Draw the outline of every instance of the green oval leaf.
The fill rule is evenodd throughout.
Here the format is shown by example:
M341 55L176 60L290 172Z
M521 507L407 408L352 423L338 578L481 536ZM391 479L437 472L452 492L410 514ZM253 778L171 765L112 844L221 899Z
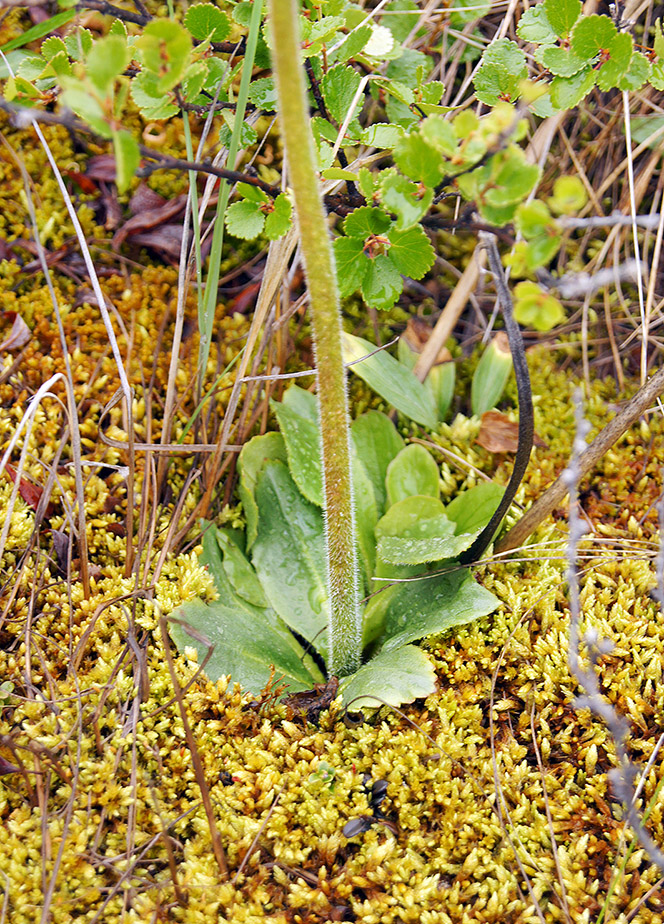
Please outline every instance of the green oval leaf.
M352 363L349 368L384 399L409 418L434 430L437 426L437 416L430 395L416 377L393 357L384 350L375 353L375 346L363 339L344 332L342 336L345 363Z
M414 495L425 495L438 499L440 492L440 475L438 467L431 454L422 446L418 444L410 444L401 451L389 464L386 475L386 486L388 502L388 507Z

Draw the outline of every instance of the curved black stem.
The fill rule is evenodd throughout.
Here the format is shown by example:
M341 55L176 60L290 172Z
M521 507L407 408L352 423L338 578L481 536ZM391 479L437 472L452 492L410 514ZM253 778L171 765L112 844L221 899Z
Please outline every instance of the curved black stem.
M480 241L487 251L489 267L493 276L511 350L517 386L519 411L518 446L512 473L509 482L499 505L489 522L471 546L460 558L460 563L467 564L478 560L491 542L495 534L510 506L527 468L533 443L534 429L534 421L531 386L521 331L513 316L513 308L511 294L505 280L495 235L487 232L480 232L479 237Z

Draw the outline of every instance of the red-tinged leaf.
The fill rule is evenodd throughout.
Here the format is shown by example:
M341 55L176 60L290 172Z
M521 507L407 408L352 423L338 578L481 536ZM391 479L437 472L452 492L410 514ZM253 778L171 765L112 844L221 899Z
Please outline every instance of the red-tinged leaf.
M476 442L486 450L493 453L516 453L518 446L518 423L511 420L502 412L495 410L490 410L482 414L480 430ZM546 448L547 444L535 433L534 440L534 445L541 448Z
M250 309L254 303L261 286L261 281L257 281L246 286L241 293L231 300L228 304L228 310L232 313L244 313Z
M154 209L149 209L133 216L115 233L112 242L114 249L118 249L128 237L142 233L165 224L185 209L187 194L182 194Z
M32 335L30 329L20 315L16 314L14 317L11 331L8 337L0 343L0 352L20 349L30 341Z
M27 505L36 510L43 494L43 487L34 484L22 476L19 483L19 493ZM5 470L13 482L16 482L17 471L11 464L6 464ZM44 515L49 516L53 511L53 504L49 503Z
M98 191L98 187L91 177L76 171L69 170L71 171L65 171L65 175L79 186L84 193L92 195Z
M6 775L14 773L20 772L20 768L11 763L4 758L0 756L0 775Z

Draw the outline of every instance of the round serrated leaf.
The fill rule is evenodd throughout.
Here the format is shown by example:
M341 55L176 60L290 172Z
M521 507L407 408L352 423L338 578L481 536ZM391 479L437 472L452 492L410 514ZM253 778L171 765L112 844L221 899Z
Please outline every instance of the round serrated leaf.
M265 222L265 216L258 204L244 199L244 201L234 203L226 209L225 223L228 231L232 236L242 239L251 240L258 236L263 229Z
M281 193L275 200L274 203L273 211L267 213L265 220L265 234L271 240L275 240L284 235L290 229L292 222L292 207L290 201L285 194Z
M225 41L231 30L231 25L228 16L211 3L199 3L192 6L187 10L184 20L185 25L195 39L202 40L208 39L215 42Z
M369 261L363 252L364 247L362 238L342 237L335 240L334 249L339 292L341 297L346 297L360 288L369 270Z
M573 31L571 39L571 47L575 54L587 61L592 60L603 49L608 48L617 33L616 27L608 17L595 14L579 20Z
M444 162L438 150L426 141L419 132L411 132L394 147L394 161L404 174L414 180L419 181L430 187L434 187L442 180Z
M396 302L403 289L403 281L400 273L388 256L382 254L368 260L368 270L362 284L362 296L369 306L378 310L386 310L392 307Z
M539 200L534 200L530 202L521 204L518 209L516 215L516 225L517 229L527 240L547 232L549 228L555 224L552 216L546 204Z
M540 3L524 12L519 21L517 28L517 35L524 41L542 45L555 42L557 37L548 20L544 6L544 4Z
M630 65L633 52L633 38L629 33L621 32L614 37L607 49L608 59L601 64L597 77L597 84L601 90L606 91L616 86L618 82L626 73Z
M381 199L384 207L397 216L397 228L406 229L417 223L428 210L433 200L433 189L423 189L405 177L395 173L388 173L387 171L381 186Z
M558 36L563 38L568 35L581 14L582 7L581 0L544 0L543 7L547 18L551 26Z
M97 89L104 96L108 94L116 78L123 73L129 62L130 56L126 40L119 36L108 36L97 41L91 50L86 61L86 73Z
M651 67L650 63L645 55L640 52L635 51L632 56L628 70L619 80L617 85L620 90L629 91L639 90L648 79L650 73Z
M382 209L364 206L358 208L347 217L344 223L344 230L347 236L357 238L364 240L372 235L382 235L387 231L391 223L390 219Z
M587 63L585 59L578 56L570 49L556 46L545 46L542 48L538 49L535 55L535 59L545 67L549 69L553 75L568 77L577 73L585 67Z
M389 259L400 273L414 279L421 279L431 267L435 259L435 254L432 244L423 229L419 225L405 230L393 229L387 234L390 242Z
M553 106L560 110L573 108L588 94L595 84L596 73L592 68L588 67L572 77L567 78L555 77L551 84L550 95Z

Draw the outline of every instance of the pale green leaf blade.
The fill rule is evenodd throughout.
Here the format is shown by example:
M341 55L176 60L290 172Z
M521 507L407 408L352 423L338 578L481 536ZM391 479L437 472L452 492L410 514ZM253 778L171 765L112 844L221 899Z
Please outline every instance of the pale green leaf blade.
M459 535L465 533L477 533L488 523L499 504L504 493L504 487L492 482L483 482L458 495L445 508L445 515L455 523L455 533Z
M404 447L404 442L394 425L387 416L377 411L372 410L363 414L352 423L351 434L356 451L372 483L379 515L384 511L387 497L385 478L388 465Z
M345 706L353 703L351 709L378 708L384 703L396 706L412 702L416 699L424 698L436 691L436 675L432 664L425 652L415 646L408 645L393 651L382 651L356 672L341 683L340 689Z
M319 427L316 423L297 413L285 403L274 402L273 406L286 444L289 468L294 481L304 497L319 507L323 507L323 489L322 468Z
M205 668L205 673L214 682L228 674L245 689L257 694L263 689L270 678L272 665L277 676L289 685L289 693L309 689L324 678L313 662L303 656L303 650L291 635L292 642L286 636L286 627L281 631L267 621L257 620L251 613L230 607L219 601L208 605L195 598L176 609L172 615L179 622L171 622L169 628L171 636L181 653L188 648L196 649L198 664L202 663L212 645L213 653ZM197 634L192 636L187 630L188 626Z
M415 495L425 495L434 498L438 498L440 493L440 475L438 467L431 454L422 446L418 444L410 444L399 453L388 465L386 476L386 488L389 507Z
M413 374L384 350L375 353L375 347L366 340L344 332L343 337L344 361L353 364L350 369L383 398L407 417L431 429L437 429L437 416L430 394ZM373 352L372 356L367 355Z
M454 626L468 623L491 613L501 603L495 596L475 582L466 570L428 577L403 583L398 593L391 600L385 618L385 640L383 650L393 650L416 640L442 632Z
M326 564L324 550L324 531L321 511L303 498L285 466L278 462L267 462L258 478L255 498L259 510L258 533L252 548L252 560L271 606L288 625L310 642L324 657L327 653L327 634L328 612Z
M137 141L130 132L122 130L113 132L113 142L116 165L116 182L119 193L125 192L130 186L140 162L140 152Z
M247 551L251 548L257 534L258 518L258 509L255 498L255 490L258 477L264 466L270 460L287 463L287 455L283 437L280 433L268 432L268 433L254 437L244 444L238 459L238 469L240 477L238 488L238 492L243 505L246 521L246 545Z

